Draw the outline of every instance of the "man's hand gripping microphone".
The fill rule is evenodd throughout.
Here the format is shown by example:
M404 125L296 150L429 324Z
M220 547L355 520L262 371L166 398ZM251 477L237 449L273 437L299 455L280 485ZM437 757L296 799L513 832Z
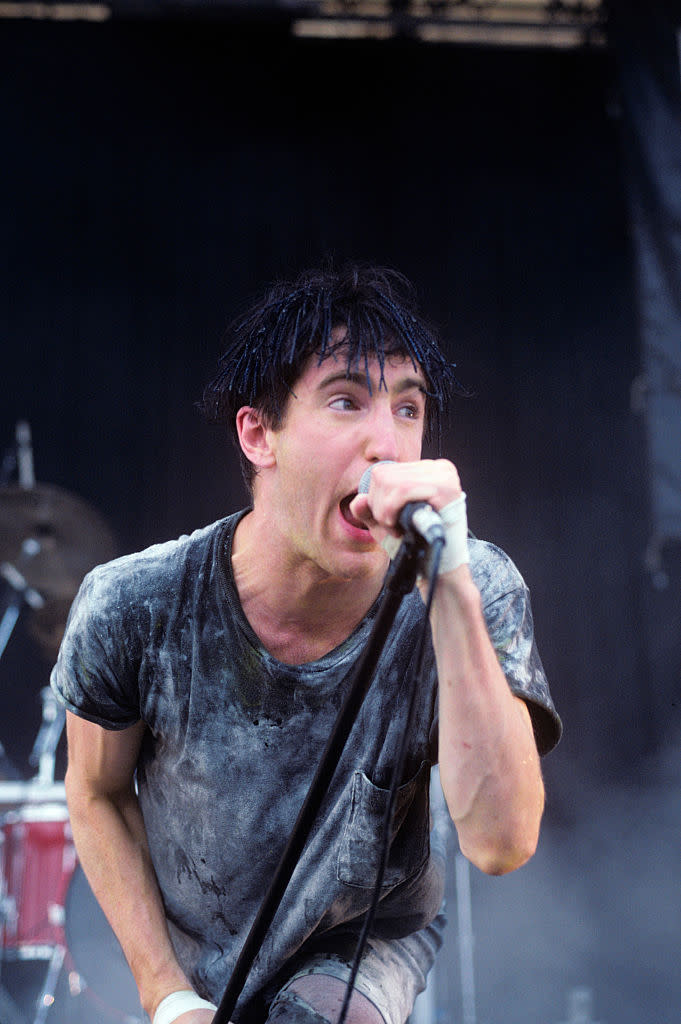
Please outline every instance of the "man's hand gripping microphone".
M437 512L425 501L407 502L398 515L398 523L405 534L415 534L430 549L434 545L443 546L439 561L438 576L448 572L469 561L467 516L466 511L466 496L464 492ZM382 544L390 557L394 559L402 539L392 536L387 536ZM365 494L369 492L372 471L375 466L370 466L364 471L359 484L358 493ZM393 460L382 460L386 463Z

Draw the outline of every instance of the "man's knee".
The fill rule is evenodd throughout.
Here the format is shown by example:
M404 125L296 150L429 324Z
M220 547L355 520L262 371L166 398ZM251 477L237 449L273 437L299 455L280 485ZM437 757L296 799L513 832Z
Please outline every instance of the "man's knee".
M271 1006L267 1024L336 1024L343 1004L346 988L345 982L333 976L314 973L297 977L276 997ZM384 1018L373 1003L362 994L355 990L352 995L345 1024L385 1024Z
M329 1018L318 1013L313 1006L289 988L278 995L271 1006L266 1024L330 1024Z

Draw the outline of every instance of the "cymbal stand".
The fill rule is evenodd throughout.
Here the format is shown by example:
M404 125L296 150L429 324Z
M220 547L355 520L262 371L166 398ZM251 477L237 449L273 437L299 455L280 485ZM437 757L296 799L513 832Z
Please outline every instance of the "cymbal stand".
M44 1024L49 1011L55 1003L55 993L57 982L61 973L67 949L62 945L55 945L45 977L42 990L36 1004L36 1013L31 1024Z
M9 586L9 590L0 624L0 657L1 657L14 628L24 601L34 609L43 608L45 601L37 591L30 587L21 572L22 567L40 552L41 548L39 541L33 538L26 538L22 543L17 565L5 562L0 565L0 574ZM20 487L29 490L35 486L31 429L28 422L23 420L16 423L16 443L13 462L17 469ZM3 478L9 465L7 458L3 462Z
M19 557L16 565L9 562L0 563L0 576L6 584L5 590L4 607L0 621L0 657L1 657L12 634L24 602L34 609L39 609L44 606L45 602L41 594L29 585L21 571L25 564L38 555L41 549L40 542L32 538L27 538L22 543Z
M43 608L45 602L41 594L33 588L29 586L21 571L26 563L38 555L41 549L40 543L32 538L27 538L22 543L17 565L7 562L0 563L0 579L5 584L0 602L0 659L3 654L14 629L24 603L35 609ZM0 741L0 770L6 776L19 779L19 774L7 755Z
M45 687L41 690L42 708L42 722L29 757L29 764L38 768L37 781L41 784L51 784L54 780L55 758L56 751L65 723L65 711L59 703L50 687Z
M41 785L49 786L54 780L55 754L63 729L65 720L65 712L58 703L54 694L48 686L41 689L42 709L42 721L28 762L38 767L38 773L34 781ZM31 1024L45 1024L49 1012L54 1005L56 987L62 971L67 950L63 943L58 942L52 947L41 990L35 1005L35 1013ZM2 1007L2 999L9 1000L9 996L0 986L0 1011ZM19 1022L20 1017L11 1017L12 1023ZM0 1024L5 1023L0 1012ZM3 952L0 948L0 961Z

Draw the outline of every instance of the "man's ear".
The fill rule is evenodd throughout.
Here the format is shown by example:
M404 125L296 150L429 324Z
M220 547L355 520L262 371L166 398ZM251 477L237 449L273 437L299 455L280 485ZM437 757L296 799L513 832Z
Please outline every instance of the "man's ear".
M236 416L236 427L240 445L245 456L252 463L256 470L274 465L275 457L270 441L270 431L265 423L261 412L255 408L246 406L239 409Z

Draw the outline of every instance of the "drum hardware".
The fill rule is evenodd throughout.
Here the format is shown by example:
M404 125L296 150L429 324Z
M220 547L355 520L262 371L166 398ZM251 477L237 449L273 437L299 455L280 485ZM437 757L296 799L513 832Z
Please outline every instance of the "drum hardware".
M145 1017L134 980L120 945L91 889L81 866L77 865L67 890L65 904L65 930L67 955L75 970L83 981L85 997L103 1013L108 1024L143 1024Z
M31 1024L44 1024L48 1013L54 1004L56 985L63 966L66 953L65 947L61 945L54 948L46 974L42 990L37 1002L36 1013Z
M5 814L1 827L4 838L4 879L9 908L5 924L4 947L6 960L51 960L56 947L64 945L63 910L67 888L76 866L76 857L66 803L44 802L21 806Z
M18 619L24 601L33 609L37 610L44 607L45 602L42 596L32 587L28 583L17 566L8 562L3 562L0 566L0 575L8 586L8 592L5 602L5 606L0 625L0 658L3 653ZM29 538L22 542L20 554L16 565L22 565L39 553L40 545L36 540Z
M0 783L0 805L6 809L0 821L0 884L6 916L0 923L0 970L4 964L8 972L25 963L45 964L38 996L33 1000L34 1012L27 1024L62 1024L72 1016L101 1024L142 1024L144 1017L133 978L119 944L78 863L66 803L63 782L43 784L36 780L20 783ZM2 990L0 986L0 1024L22 1024L22 1016L3 1014Z
M65 724L65 712L50 687L44 687L41 691L42 709L41 724L29 758L29 763L38 768L37 774L29 781L0 781L0 813L3 808L12 809L19 805L43 804L56 801L65 802L64 783L54 783L54 775L56 752Z
M29 422L22 420L16 423L15 429L16 451L16 462L19 485L25 488L31 488L35 486L35 476L33 455L32 432Z
M18 617L17 602L19 610L28 606L28 629L48 661L53 664L56 659L70 607L85 574L97 564L110 560L117 553L113 534L103 518L82 499L56 486L37 483L31 489L12 484L0 489L0 561L9 567L4 577L11 591L9 603L15 607L8 615ZM37 593L43 604L34 598Z
M38 592L29 586L19 570L12 564L5 562L0 568L0 573L9 585L12 592L0 623L0 657L1 657L18 618L23 599L32 607L39 608L43 606L44 600ZM3 483L4 485L4 470L12 463L17 469L20 488L32 488L35 484L31 428L27 421L18 421L15 432L16 446L14 460L3 460ZM39 544L35 539L27 538L21 545L19 561L27 561L39 552Z
M599 1024L592 1018L593 1008L593 990L586 986L580 985L569 990L568 995L568 1015L567 1020L562 1024Z
M52 665L56 659L69 609L85 574L97 564L110 560L116 553L115 537L104 519L83 499L59 487L36 482L33 464L33 451L30 425L23 420L16 424L14 465L18 474L18 483L8 483L9 460L5 457L0 488L0 562L8 568L4 576L11 592L4 631L10 634L20 610L26 604L29 609L29 630Z
M20 774L17 768L7 755L2 743L0 741L0 779L7 779L20 780Z
M65 724L65 710L58 702L55 695L49 686L41 689L42 709L42 721L29 758L29 764L38 768L37 781L41 784L48 784L54 781L54 773L56 752Z
M82 976L67 942L67 896L77 864L62 782L55 782L55 755L65 724L65 712L48 686L41 691L42 708L41 723L28 761L36 776L25 782L0 745L0 972L10 973L22 963L46 964L31 1024L62 1020L55 999L58 983L60 996L64 987L66 999L82 995L92 1003L88 980ZM5 454L0 471L0 659L21 615L25 614L28 631L50 665L56 660L70 607L85 574L93 567L116 556L114 535L100 515L80 498L56 486L35 483L30 425L22 421L16 425L16 449ZM0 1024L24 1024L27 1016L19 1010L0 975ZM143 1015L117 1011L115 997L110 1006L100 1000L106 1020L141 1024ZM15 470L18 475L18 483L9 483Z
M45 961L47 965L35 1011L34 1022L42 1023L54 1000L54 989L65 957L64 920L65 891L75 869L76 857L62 784L40 785L36 783L0 783L0 801L6 806L15 798L14 808L5 811L0 824L3 854L2 871L3 905L4 909L0 956L7 968L20 962ZM47 793L60 799L45 800Z
M30 424L22 420L16 426L13 459L3 459L0 493L0 659L21 613L26 611L28 630L49 663L56 661L70 607L85 574L97 564L112 559L116 553L115 537L104 519L82 499L56 486L37 483L35 478ZM29 761L42 781L51 781L54 776L53 754L64 726L64 711L43 691L43 721ZM2 763L3 749L0 743L0 776L20 777L11 762ZM18 472L18 483L8 483L10 461Z
M0 825L8 813L21 807L48 803L65 803L64 782L43 783L37 777L28 781L0 781Z

